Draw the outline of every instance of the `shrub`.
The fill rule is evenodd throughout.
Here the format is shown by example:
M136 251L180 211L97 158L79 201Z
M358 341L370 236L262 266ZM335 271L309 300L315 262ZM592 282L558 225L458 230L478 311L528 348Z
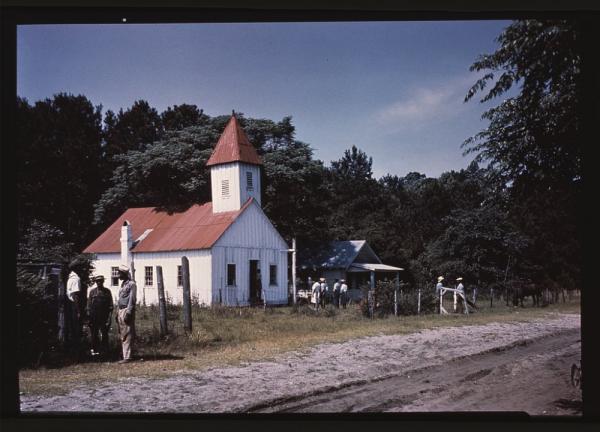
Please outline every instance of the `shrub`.
M18 338L19 342L18 349L20 365L39 365L44 353L57 346L57 300L56 292L52 293L51 280L45 280L38 276L23 269L17 268L17 304Z

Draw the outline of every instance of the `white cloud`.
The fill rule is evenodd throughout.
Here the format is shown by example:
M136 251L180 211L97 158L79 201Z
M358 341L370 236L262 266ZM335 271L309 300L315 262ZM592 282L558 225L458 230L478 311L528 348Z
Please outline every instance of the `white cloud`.
M395 130L404 129L408 127L417 128L425 127L433 121L450 118L459 114L465 107L463 100L469 88L478 78L474 73L467 76L456 77L444 83L429 87L420 87L409 90L407 94L399 100L380 109L374 113L373 118L379 126L385 126Z

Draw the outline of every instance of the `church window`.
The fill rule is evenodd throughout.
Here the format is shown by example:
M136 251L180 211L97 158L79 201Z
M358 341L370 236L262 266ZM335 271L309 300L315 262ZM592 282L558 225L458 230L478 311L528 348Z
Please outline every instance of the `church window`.
M227 284L228 286L232 286L236 285L236 268L235 264L227 264Z

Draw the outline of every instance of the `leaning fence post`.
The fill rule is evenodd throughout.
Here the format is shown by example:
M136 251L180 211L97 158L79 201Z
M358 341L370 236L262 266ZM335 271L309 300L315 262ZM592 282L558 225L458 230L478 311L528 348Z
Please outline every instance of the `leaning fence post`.
M418 292L418 296L417 311L418 315L420 315L421 305L421 290L419 287Z
M163 337L168 333L167 320L166 305L164 291L164 282L163 277L162 266L156 266L157 278L158 299L159 305L160 336Z
M192 331L191 308L190 285L189 262L188 257L182 256L182 265L183 287L183 315L184 327L185 331L190 332Z

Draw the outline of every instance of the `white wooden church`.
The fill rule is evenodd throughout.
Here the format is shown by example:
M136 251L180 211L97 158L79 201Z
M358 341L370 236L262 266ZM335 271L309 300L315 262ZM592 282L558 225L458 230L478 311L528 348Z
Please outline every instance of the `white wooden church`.
M249 305L253 299L264 298L271 304L285 304L288 300L288 246L261 208L260 158L233 113L206 164L210 169L212 202L194 205L183 212L170 214L151 208L129 208L82 252L95 254L95 274L106 276L105 285L110 288L116 298L119 284L117 269L120 264L134 265L138 302L153 304L158 303L156 266L162 266L165 295L175 303L182 303L182 257L186 256L189 261L191 297L202 304Z

